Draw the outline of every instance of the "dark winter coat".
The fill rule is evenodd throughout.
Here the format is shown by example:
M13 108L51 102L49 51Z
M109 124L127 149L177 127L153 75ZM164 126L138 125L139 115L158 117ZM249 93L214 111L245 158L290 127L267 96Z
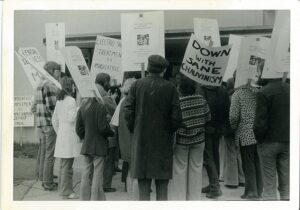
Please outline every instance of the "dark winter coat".
M148 77L138 80L133 84L126 99L124 109L125 118L129 129L133 134L132 143L131 166L132 178L168 179L172 178L173 146L174 140L173 135L179 126L182 117L181 116L178 93L174 85L160 77L156 76L148 76Z

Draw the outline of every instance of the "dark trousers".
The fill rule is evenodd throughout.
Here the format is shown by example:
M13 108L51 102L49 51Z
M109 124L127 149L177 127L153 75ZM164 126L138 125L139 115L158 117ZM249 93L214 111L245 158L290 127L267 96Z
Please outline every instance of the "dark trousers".
M240 147L242 162L245 178L245 190L244 194L250 196L259 197L262 195L263 185L259 158L257 150L257 145L255 144L256 145L242 146Z
M258 145L258 152L260 156L261 163L262 169L262 174L264 186L263 197L264 200L277 200L277 176L278 178L278 190L280 194L280 200L289 200L289 167L290 163L289 158L290 153L289 152L289 143L277 142L272 143L264 143Z
M204 165L207 171L209 182L210 190L212 193L217 192L220 190L219 179L220 163L219 156L219 145L220 137L219 135L211 134L206 134L205 146L204 153L204 160L205 164Z
M160 201L164 201L168 200L168 185L169 181L168 179L164 180L160 179L155 179L156 191L156 200ZM150 200L151 184L152 179L138 179L139 195L139 200L149 201Z
M108 149L108 152L105 158L104 162L103 179L103 188L111 188L113 173L114 175L115 163L115 147L112 147Z

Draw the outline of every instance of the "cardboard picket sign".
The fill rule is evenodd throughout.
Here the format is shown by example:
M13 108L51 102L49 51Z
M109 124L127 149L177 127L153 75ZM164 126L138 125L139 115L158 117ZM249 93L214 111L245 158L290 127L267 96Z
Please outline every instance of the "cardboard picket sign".
M61 89L61 84L44 69L42 64L44 64L44 62L42 62L42 59L37 49L33 47L28 47L30 48L19 48L16 52L20 57L24 59L43 77L54 84L55 85L60 89ZM25 72L27 72L25 68Z
M33 127L34 125L34 116L32 112L31 111L31 107L33 99L33 96L14 96L14 127Z
M15 52L15 53L23 69L24 70L27 77L32 87L35 89L38 87L42 79L42 75L28 62L28 60L23 57L16 51ZM39 60L44 64L45 63L42 59L41 56Z
M122 49L121 40L115 39L110 38L98 35L96 41L91 68L91 75L94 82L98 73L106 73L111 76L111 80L116 80L118 84L122 84L123 80L124 73L122 70Z
M122 69L124 72L129 71L142 71L146 70L148 63L148 57L153 54L157 54L165 57L164 19L164 15L163 11L156 11L154 12L137 13L125 14L121 14L121 29L122 51Z
M290 12L287 10L283 10L281 11L277 11L277 13L272 34L271 39L271 43L268 51L267 58L267 64L263 71L262 78L268 79L277 78L283 78L283 72L290 72Z
M61 65L61 71L65 73L65 62L62 55L61 56L60 48L66 47L65 46L65 24L63 23L47 23L45 24L46 38L46 44L47 60L50 61L54 61Z
M222 84L224 72L227 67L227 65L231 51L232 46L231 45L220 47L210 47L201 42L199 38L193 34L192 34L187 47L181 67L180 72L191 79L199 83L204 85L215 86L219 86Z
M218 23L216 19L208 19L198 18L194 18L194 32L201 42L207 45L209 45L211 42L213 47L220 47L221 45L220 39L219 28Z
M237 66L239 58L240 48L243 37L241 36L230 34L229 39L228 45L229 44L233 45L232 46L232 47L228 63L223 79L225 82L230 78L234 77L233 76L234 71L237 70Z
M96 97L100 98L103 103L103 100L96 86L94 81L91 76L88 68L82 53L80 49L78 47L74 46L69 46L61 49L61 52L67 65L71 75L78 89L81 96L84 97Z
M253 79L254 80L258 79L262 73L261 70L266 64L267 53L270 43L270 39L265 37L251 36L247 37L244 37L242 40L240 50L240 54L238 60L237 70L235 82L235 88L237 88L248 83L249 79ZM257 67L260 66L260 68Z

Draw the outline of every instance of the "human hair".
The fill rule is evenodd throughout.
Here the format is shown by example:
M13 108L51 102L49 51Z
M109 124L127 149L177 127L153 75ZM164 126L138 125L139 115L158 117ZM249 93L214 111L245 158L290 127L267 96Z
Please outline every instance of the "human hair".
M95 81L95 83L100 85L104 87L105 85L106 87L107 82L109 85L110 80L110 76L108 74L104 73L101 73L97 74Z
M65 76L61 79L61 85L62 89L61 90L57 96L57 100L64 100L64 99L66 95L70 95L71 96L73 90L73 86L74 82L73 82L72 78Z
M53 75L55 70L57 70L61 71L61 66L57 63L53 61L49 61L45 63L44 68L52 77Z
M180 92L182 96L186 96L195 94L196 90L196 83L192 80L185 76L182 76L181 81L179 87Z
M127 95L130 89L130 88L132 85L136 80L135 78L130 78L128 79L124 82L123 88L122 86L121 91L121 92L126 95Z

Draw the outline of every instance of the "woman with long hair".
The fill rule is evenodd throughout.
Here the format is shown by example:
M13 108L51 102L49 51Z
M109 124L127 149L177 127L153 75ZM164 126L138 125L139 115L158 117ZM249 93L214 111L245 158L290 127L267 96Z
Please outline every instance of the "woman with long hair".
M81 145L78 137L75 131L75 123L77 112L77 108L75 100L72 96L73 88L74 83L72 79L68 77L62 77L61 82L62 89L57 97L57 101L53 115L52 120L53 127L57 135L54 156L61 159L60 164L59 186L61 191L60 195L64 198L71 199L75 199L80 198L73 192L73 166L74 158L79 156Z

